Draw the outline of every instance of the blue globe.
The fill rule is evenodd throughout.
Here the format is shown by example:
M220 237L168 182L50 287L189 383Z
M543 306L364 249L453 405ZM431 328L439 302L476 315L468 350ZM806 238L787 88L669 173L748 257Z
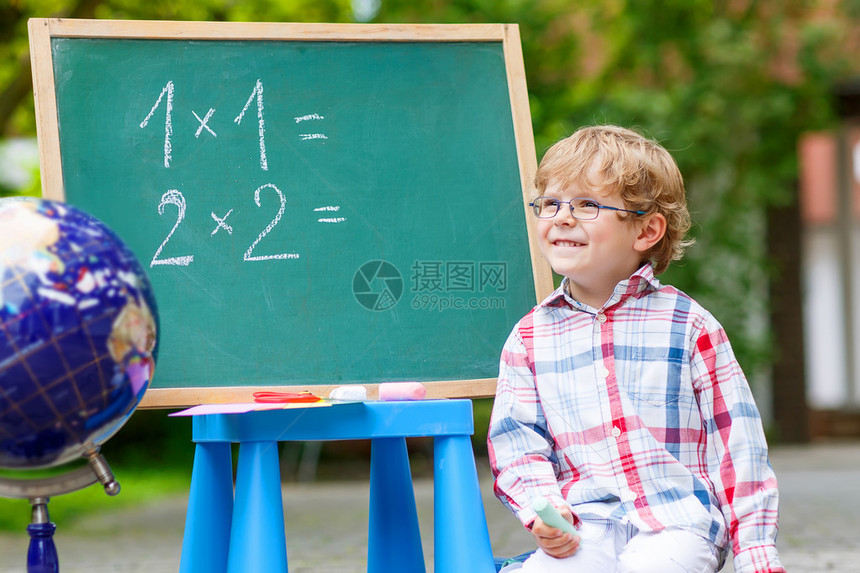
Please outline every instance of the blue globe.
M0 198L0 468L37 468L59 465L80 456L104 443L126 422L144 394L153 375L157 350L157 310L149 281L133 253L106 225L80 210L62 203L26 198Z

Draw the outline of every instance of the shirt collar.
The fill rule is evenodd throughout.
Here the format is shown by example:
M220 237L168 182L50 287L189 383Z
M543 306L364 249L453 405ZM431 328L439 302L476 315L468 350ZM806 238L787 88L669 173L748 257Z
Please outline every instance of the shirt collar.
M661 287L659 280L655 277L652 265L647 263L642 266L628 278L617 284L611 297L602 307L607 308L623 302L629 298L647 290L656 291ZM595 309L572 298L567 292L567 284L569 280L566 276L558 288L538 305L539 308L569 306L581 310L593 312Z

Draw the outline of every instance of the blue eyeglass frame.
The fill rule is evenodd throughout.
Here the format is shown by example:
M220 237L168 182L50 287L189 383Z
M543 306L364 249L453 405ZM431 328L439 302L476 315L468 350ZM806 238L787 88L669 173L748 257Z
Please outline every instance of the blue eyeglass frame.
M563 201L554 197L546 196L542 196L537 198L529 204L537 218L546 219L552 219L560 212L562 204L567 204L570 210L572 217L579 220L593 220L597 218L600 209L604 209L619 212L625 212L639 215L643 215L647 213L646 211L636 210L631 210L609 206L602 205L593 200L586 197L580 197L574 198L569 201ZM594 217L585 219L577 216L573 203L582 200L593 202L598 211ZM540 217L537 212L536 202L542 199L551 199L557 203L557 211L550 217Z

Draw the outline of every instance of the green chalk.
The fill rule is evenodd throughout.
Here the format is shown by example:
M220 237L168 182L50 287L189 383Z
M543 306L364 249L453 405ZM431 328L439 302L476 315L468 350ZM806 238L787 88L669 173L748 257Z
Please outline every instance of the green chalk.
M539 517L548 525L552 527L577 536L576 531L572 524L565 520L554 506L544 497L540 497L533 500L532 507Z

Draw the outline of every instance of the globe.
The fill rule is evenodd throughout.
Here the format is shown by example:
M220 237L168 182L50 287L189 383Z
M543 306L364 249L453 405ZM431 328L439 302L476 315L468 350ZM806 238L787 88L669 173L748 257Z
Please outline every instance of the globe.
M114 435L132 414L152 379L157 353L157 309L149 281L133 253L105 224L75 207L52 201L18 197L0 199L0 468L40 468L59 465L93 451Z

